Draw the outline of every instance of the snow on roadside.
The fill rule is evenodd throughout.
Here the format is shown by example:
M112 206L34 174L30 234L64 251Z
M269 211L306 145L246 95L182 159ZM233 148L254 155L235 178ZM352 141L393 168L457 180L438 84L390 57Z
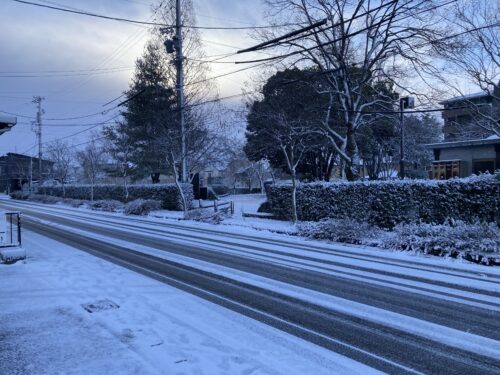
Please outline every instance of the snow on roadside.
M10 266L0 265L0 373L63 374L133 374L186 373L211 374L282 374L375 373L373 369L196 297L83 252L30 232L25 232L24 241L29 259ZM104 300L110 301L120 308L88 313L81 305ZM102 306L114 306L108 302Z
M208 230L214 234L227 235L238 235L249 236L248 239L278 241L289 244L302 249L315 252L341 252L348 256L362 257L383 259L387 262L399 265L409 263L423 267L429 267L435 270L442 270L446 269L452 271L472 273L479 277L488 279L490 275L494 277L500 277L500 267L487 267L465 261L461 259L443 258L416 252L399 251L372 247L361 245L355 245L336 243L331 243L299 237L293 235L293 226L289 222L276 221L282 225L287 225L290 230L278 233L271 227L274 225L272 220L247 218L246 220L258 221L261 225L268 226L260 230L249 226L233 224L226 225L222 224L216 225L202 222L148 217L132 217L121 214L95 211L79 208L42 204L32 202L16 201L14 203L22 211L23 206L34 208L38 207L51 213L56 213L63 216L69 213L74 221L78 215L80 220L84 221L88 218L100 217L112 222L131 223L147 228L156 229L163 224L170 225L189 231L193 229L200 230Z

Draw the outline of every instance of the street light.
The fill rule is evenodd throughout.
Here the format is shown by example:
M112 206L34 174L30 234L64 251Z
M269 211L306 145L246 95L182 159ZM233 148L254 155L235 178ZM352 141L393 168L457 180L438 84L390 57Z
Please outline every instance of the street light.
M404 148L404 109L410 108L414 108L415 104L414 97L406 96L408 97L402 97L399 102L400 108L400 178L403 179L405 178L405 171Z

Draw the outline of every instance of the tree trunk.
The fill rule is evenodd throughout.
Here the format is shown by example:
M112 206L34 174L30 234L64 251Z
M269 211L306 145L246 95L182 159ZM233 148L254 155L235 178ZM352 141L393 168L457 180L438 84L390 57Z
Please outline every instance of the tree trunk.
M91 186L91 194L90 199L92 203L94 199L94 184L92 181Z
M160 181L160 173L153 173L149 176L151 176L152 182L154 184L158 184Z
M124 172L123 179L124 190L125 196L125 200L128 201L129 194L127 180L127 174L128 173Z
M354 135L354 131L350 123L347 128L346 141L346 148L345 152L349 159L344 161L344 166L345 176L348 181L353 181L359 178L359 177L356 171L356 167L355 162L357 154L357 148L355 139Z
M276 184L276 180L274 171L272 167L269 168L272 180L272 183L275 184Z
M188 208L185 195L180 182L179 180L179 176L176 165L174 156L172 154L171 158L172 158L171 162L173 173L174 173L175 183L179 193L180 194L183 207L184 215L186 217L188 210Z
M296 223L298 221L297 208L296 193L297 189L296 182L296 176L295 172L292 172L292 219L293 223Z

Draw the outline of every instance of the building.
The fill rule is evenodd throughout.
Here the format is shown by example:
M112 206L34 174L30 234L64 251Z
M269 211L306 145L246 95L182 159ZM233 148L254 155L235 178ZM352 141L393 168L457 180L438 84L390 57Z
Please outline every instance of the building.
M478 174L487 172L492 173L500 168L500 137L496 136L492 136L486 139L464 141L446 142L428 145L426 146L434 151L434 160L432 164L431 175L431 179L447 179L457 177L467 177L473 174Z
M443 134L444 133L444 142L464 141L467 140L482 139L487 138L495 133L489 129L500 125L500 96L496 93L481 92L468 95L454 97L439 103L444 106L445 110L441 113L444 120Z
M1 115L0 113L0 135L6 132L11 130L11 128L17 124L17 119L18 118L9 116Z
M37 158L15 153L9 153L6 155L0 157L0 192L10 193L9 192L22 189L23 185L39 181L40 177L39 168L39 159ZM50 177L54 163L51 161L42 159L42 177L44 180Z

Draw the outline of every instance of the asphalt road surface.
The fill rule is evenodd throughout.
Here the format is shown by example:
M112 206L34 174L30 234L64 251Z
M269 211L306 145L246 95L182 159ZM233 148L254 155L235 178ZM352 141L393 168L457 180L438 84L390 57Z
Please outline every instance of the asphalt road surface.
M363 252L311 242L261 237L251 234L224 233L223 229L194 226L172 222L153 222L149 220L33 203L5 200L0 202L0 208L22 211L24 228L57 240L174 286L388 373L465 374L500 374L500 276L487 267L480 271L423 262L418 259L410 260L377 253Z

